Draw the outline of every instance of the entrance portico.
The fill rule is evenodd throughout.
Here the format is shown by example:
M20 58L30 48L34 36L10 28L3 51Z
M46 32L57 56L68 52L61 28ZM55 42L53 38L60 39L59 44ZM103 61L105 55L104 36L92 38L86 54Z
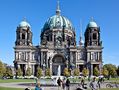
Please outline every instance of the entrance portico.
M63 75L63 71L65 67L65 60L63 56L64 55L57 54L53 57L52 62L52 74L54 75L58 75L58 72L60 72L60 75Z

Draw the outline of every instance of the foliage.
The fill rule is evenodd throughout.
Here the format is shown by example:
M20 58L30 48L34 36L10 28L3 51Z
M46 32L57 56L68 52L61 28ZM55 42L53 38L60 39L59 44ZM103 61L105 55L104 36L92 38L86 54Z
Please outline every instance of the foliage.
M116 72L117 70L117 74L119 77L119 67L118 65Z
M99 76L100 73L98 68L96 66L93 71L93 73L95 76Z
M74 76L79 76L80 72L78 68L75 68L74 71Z
M70 73L67 67L66 69L65 67L64 72L64 76L69 77L70 75Z
M47 68L45 72L46 76L51 76L51 73L50 68Z
M37 69L37 76L39 79L42 75L42 70L39 66Z
M0 60L0 77L4 77L3 76L6 70L5 71L5 66L4 65Z
M8 77L11 76L9 77L13 76L13 73L11 68L10 67L6 67L5 77L6 76Z
M111 64L106 64L102 67L105 68L108 70L109 74L109 76L112 76L113 77L117 75L116 70L117 69L115 65Z
M85 68L82 70L82 73L85 77L89 75L89 70Z
M105 68L102 69L102 74L104 77L108 76L109 73L107 69Z
M30 67L28 67L26 72L26 76L31 76L32 72L31 74L31 70Z
M23 74L22 70L20 69L22 68L18 68L18 70L16 70L17 76L22 76Z

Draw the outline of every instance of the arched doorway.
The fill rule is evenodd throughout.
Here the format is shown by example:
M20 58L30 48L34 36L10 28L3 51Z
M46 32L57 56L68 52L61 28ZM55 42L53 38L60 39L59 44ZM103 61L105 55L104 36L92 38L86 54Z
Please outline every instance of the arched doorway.
M58 75L58 73L61 75L63 75L63 71L65 67L65 60L63 56L59 54L58 54L54 56L52 60L52 74L54 75Z

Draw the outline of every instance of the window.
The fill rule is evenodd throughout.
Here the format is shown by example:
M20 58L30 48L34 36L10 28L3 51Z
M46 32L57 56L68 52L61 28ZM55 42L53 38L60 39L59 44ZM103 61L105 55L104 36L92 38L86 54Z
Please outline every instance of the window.
M96 33L93 33L93 39L97 39L97 37Z
M22 39L25 39L25 34L22 34Z

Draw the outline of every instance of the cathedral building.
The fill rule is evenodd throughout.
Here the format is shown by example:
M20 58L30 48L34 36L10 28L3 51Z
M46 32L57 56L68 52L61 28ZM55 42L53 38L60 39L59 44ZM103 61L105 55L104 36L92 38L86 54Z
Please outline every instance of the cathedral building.
M61 15L61 12L58 4L57 6L56 13L55 15L49 18L48 19L45 23L41 31L41 33L40 37L41 41L39 45L38 46L34 46L32 42L32 35L31 25L25 20L21 21L21 23L17 26L16 33L16 38L14 50L15 57L14 61L14 65L16 69L21 68L22 72L23 70L23 75L25 75L25 73L28 67L30 67L33 75L36 76L37 68L40 67L44 70L47 68L50 68L52 75L57 75L58 73L58 68L60 65L60 75L63 75L63 72L64 68L69 68L69 70L73 70L75 68L79 68L79 69L81 73L84 67L88 69L89 69L89 75L93 75L93 71L96 66L99 70L101 73L102 63L102 51L103 47L102 46L102 42L100 39L100 27L92 20L87 24L86 29L84 35L85 39L83 42L82 37L82 33L80 36L79 44L76 44L76 34L75 29L69 19Z

